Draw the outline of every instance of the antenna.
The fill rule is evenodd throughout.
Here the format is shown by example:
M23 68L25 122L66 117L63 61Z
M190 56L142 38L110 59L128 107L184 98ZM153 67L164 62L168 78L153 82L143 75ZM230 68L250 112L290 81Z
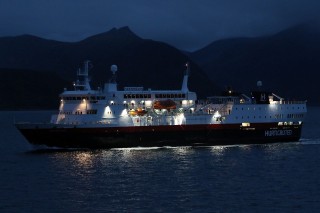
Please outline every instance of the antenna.
M188 61L185 65L186 66L185 75L189 75L190 73L190 65Z
M188 88L188 78L190 71L190 66L188 61L186 64L186 68L184 76L181 90L184 92L188 92L189 91Z

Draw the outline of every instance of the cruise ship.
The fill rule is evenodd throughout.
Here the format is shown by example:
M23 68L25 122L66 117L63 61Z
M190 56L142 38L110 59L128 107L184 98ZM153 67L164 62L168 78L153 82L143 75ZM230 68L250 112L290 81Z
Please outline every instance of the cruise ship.
M262 83L258 81L256 90L248 94L235 93L231 88L218 96L211 96L204 100L198 100L195 92L189 91L188 82L190 68L188 63L184 72L181 89L175 90L154 90L150 88L136 87L124 87L122 91L117 89L116 74L118 70L116 65L111 66L112 78L105 83L103 88L91 89L89 76L90 62L86 61L83 67L77 71L77 80L73 83L74 90L65 89L60 95L60 104L58 112L52 115L49 123L35 123L21 122L15 124L18 129L31 144L65 148L109 148L142 147L185 146L204 146L246 144L256 144L278 142L294 142L299 141L303 123L307 110L306 101L293 101L287 100L271 92L262 90Z

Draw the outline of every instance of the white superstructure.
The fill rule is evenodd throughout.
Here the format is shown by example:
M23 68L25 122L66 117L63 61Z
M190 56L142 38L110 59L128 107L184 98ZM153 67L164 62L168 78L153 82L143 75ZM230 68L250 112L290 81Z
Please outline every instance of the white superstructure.
M231 90L227 91L227 95L210 97L206 100L197 100L197 94L188 90L188 82L189 68L188 64L183 80L181 90L159 90L145 89L142 87L126 87L122 90L118 90L116 80L117 65L112 65L111 70L113 74L109 82L105 83L104 88L100 88L96 90L91 89L89 78L90 61L86 61L83 69L80 69L77 73L78 78L74 84L74 90L70 91L65 90L60 96L61 100L58 114L52 116L51 123L64 125L107 126L148 126L171 125L216 124L240 124L244 126L250 126L251 123L278 123L278 125L301 125L306 112L306 102L286 101L282 98L272 93L260 91L254 92L249 96L242 94L237 95Z

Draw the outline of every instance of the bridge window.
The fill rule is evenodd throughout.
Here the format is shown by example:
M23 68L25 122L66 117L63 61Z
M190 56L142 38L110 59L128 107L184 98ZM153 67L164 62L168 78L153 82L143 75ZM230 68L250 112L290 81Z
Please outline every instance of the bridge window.
M87 110L87 114L97 114L97 109L89 109L91 110Z

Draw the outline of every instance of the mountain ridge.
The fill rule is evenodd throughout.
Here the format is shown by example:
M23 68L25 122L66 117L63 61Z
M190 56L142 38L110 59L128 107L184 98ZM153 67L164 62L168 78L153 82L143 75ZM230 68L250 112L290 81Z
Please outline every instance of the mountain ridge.
M232 86L241 91L245 91L249 89L256 89L255 82L262 80L264 83L264 88L269 90L274 91L280 95L294 99L307 99L311 105L320 105L320 100L315 92L317 83L319 76L320 63L319 59L320 55L320 31L314 30L310 24L301 24L287 29L273 35L254 38L241 38L227 39L214 42L203 48L190 54L190 57L201 66L214 83L221 87Z
M0 68L31 70L42 73L51 72L57 74L61 80L72 82L71 81L75 80L77 70L84 60L91 60L94 66L90 72L93 87L100 87L111 77L110 66L113 64L118 64L119 72L117 73L119 89L125 86L142 86L153 89L180 89L181 87L185 63L189 61L191 66L191 76L189 79L189 89L198 93L199 97L204 97L213 92L216 88L197 64L179 50L167 44L149 39L143 39L136 35L127 27L118 28L114 28L107 32L98 34L87 38L77 42L59 42L40 38L32 36L11 37L10 43L4 38L0 38Z
M243 93L256 89L255 82L262 80L264 84L264 88L275 92L282 96L294 99L308 99L312 105L320 105L320 100L314 91L317 91L317 82L320 65L319 59L320 55L320 29L314 30L313 24L302 24L284 30L273 35L251 38L232 38L215 41L203 48L193 52L184 52L162 42L141 38L131 31L129 27L113 28L106 32L97 34L76 42L64 42L45 39L31 35L25 35L0 38L0 68L25 70L37 73L44 78L41 72L45 73L50 72L57 74L56 82L72 82L75 78L75 72L83 61L88 59L93 62L93 68L91 74L94 86L102 86L110 77L109 67L113 64L117 64L119 68L118 77L118 84L120 89L125 86L141 86L154 89L180 89L184 70L184 64L189 61L191 66L191 76L189 80L189 89L198 93L202 97L220 93L221 89L231 86Z

